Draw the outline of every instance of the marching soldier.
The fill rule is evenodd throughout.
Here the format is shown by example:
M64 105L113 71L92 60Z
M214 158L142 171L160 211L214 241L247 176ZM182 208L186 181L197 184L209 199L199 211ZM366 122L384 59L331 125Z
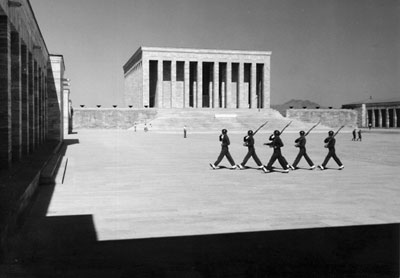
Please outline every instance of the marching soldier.
M220 134L219 139L219 140L221 143L221 151L219 156L214 164L210 163L210 165L212 169L216 169L220 167L218 165L224 157L225 155L231 165L231 169L236 169L237 166L236 166L234 161L229 151L230 140L227 134L227 130L226 129L222 129L222 134Z
M310 167L310 170L314 169L315 167L314 163L312 161L309 157L306 151L306 146L305 148L306 142L306 136L308 135L308 131L306 134L303 130L299 132L300 136L300 137L295 140L295 146L299 148L299 152L292 165L289 165L290 169L294 170L299 168L297 166L303 156L306 160Z
M274 162L278 159L278 160L282 167L285 173L288 173L289 171L288 167L290 166L287 162L285 158L283 156L281 152L281 147L285 146L284 145L280 137L281 132L279 130L275 130L273 134L271 135L269 139L272 142L268 143L264 143L264 145L267 145L274 149L271 157L267 165L263 170L265 171L263 172L268 172L272 171L272 166Z
M338 131L334 134L334 131L330 130L328 133L329 136L324 140L325 146L329 150L324 162L320 165L317 166L322 170L324 170L330 158L333 158L335 161L339 166L339 170L342 170L344 167L340 160L337 156L335 151L335 147L336 139L334 138Z
M264 167L257 155L255 151L254 142L254 135L252 130L249 130L246 136L243 138L244 142L244 146L247 146L248 148L248 152L244 158L242 163L238 164L237 166L242 170L251 156L259 167L259 169L263 169Z

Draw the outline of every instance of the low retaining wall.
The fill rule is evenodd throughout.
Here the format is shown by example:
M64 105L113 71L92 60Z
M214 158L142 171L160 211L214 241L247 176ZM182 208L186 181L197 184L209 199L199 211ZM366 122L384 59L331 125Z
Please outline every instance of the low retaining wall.
M286 112L286 116L289 118L299 120L305 122L315 123L321 120L321 124L326 126L333 127L338 127L343 125L347 127L357 127L357 120L358 116L356 111L352 110L344 109L288 109Z
M129 128L133 126L135 122L140 123L148 122L155 118L157 114L157 109L144 109L122 108L74 108L72 118L72 130L76 129L85 128L108 129L125 129Z

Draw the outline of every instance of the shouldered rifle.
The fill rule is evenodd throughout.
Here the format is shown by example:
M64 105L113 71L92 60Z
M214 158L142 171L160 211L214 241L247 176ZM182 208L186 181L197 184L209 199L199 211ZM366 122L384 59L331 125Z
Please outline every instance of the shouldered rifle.
M281 130L280 134L282 134L285 129L293 122L291 121Z
M253 132L253 136L262 128L269 122L267 121L264 123ZM247 140L249 136L246 136L243 138L244 142L243 146L248 146Z
M319 125L321 121L319 121L319 122L310 128L305 134L306 137L313 129Z
M335 137L339 132L340 130L344 128L344 125L343 125L331 136L333 137L330 137L328 141L325 145L326 149L327 148L329 143L330 143L331 139Z
M256 129L256 131L254 131L253 136L262 128L269 122L267 120L266 122L262 124L259 128Z

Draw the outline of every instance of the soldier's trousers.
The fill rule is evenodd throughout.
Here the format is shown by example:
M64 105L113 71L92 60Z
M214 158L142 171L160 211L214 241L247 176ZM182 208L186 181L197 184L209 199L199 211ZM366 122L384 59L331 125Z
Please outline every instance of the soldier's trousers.
M254 160L258 166L261 166L262 164L255 151L255 148L253 147L249 147L248 150L248 152L244 158L242 163L241 164L242 166L246 166L245 165L250 158L251 157L253 157Z
M216 166L221 162L224 157L225 155L231 165L232 166L236 165L229 151L229 148L227 146L223 146L221 149L220 155L218 157L215 163L213 164Z
M306 150L305 148L301 148L300 147L299 152L292 165L294 167L296 167L300 161L303 156L304 156L304 157L309 165L311 166L315 165L314 164L306 152Z
M273 169L272 168L272 166L277 159L284 170L285 169L286 171L287 167L288 163L287 163L286 159L282 156L281 151L280 149L274 149L273 155L271 156L270 160L267 165L266 168L269 170Z
M329 151L323 163L322 164L323 167L325 167L330 159L331 158L333 158L338 165L341 166L342 164L340 160L337 156L335 152L335 149L329 149Z

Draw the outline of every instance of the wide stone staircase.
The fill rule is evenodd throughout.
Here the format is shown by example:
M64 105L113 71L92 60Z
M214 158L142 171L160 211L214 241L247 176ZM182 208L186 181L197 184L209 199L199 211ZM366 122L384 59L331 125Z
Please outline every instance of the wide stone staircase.
M277 111L272 109L251 110L249 109L206 109L159 109L154 119L150 121L142 122L137 125L137 130L143 130L145 123L150 131L165 132L182 132L184 125L189 132L203 133L204 132L218 132L224 128L231 132L243 132L250 129L254 130L267 121L268 121L263 130L280 130L290 122L292 122L286 130L291 131L307 130L317 122L304 122L284 117ZM329 130L328 126L319 125L315 130ZM134 130L133 126L130 130Z

